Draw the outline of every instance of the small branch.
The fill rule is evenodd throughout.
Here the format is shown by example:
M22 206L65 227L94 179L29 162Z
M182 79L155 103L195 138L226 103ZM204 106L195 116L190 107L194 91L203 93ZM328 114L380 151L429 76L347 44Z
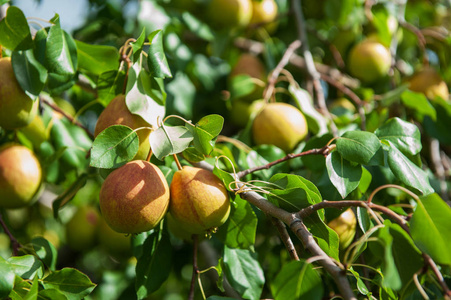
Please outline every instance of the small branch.
M321 78L325 81L332 85L339 90L349 97L354 103L357 106L359 115L361 119L361 130L366 130L366 119L365 112L363 106L364 102L350 89L340 82L335 80L331 77L325 74L321 74Z
M422 54L423 58L423 62L424 66L429 64L426 52L426 40L421 30L420 29L404 20L399 20L398 22L400 26L401 26L410 31L417 36L418 41L418 45Z
M289 253L292 260L299 260L299 258L293 243L290 236L289 235L284 223L280 220L276 218L272 217L271 216L271 221L272 223L277 229L279 233L280 237L286 248Z
M290 57L291 57L296 50L301 46L301 42L299 40L295 40L295 41L291 43L285 52L282 58L274 69L269 75L268 84L264 92L263 93L265 101L266 101L270 98L274 91L277 80L280 74L283 69L289 62Z
M446 180L446 176L444 167L442 163L441 155L440 150L440 144L438 140L436 139L431 139L430 144L430 151L431 159L433 166L433 168L438 179L440 184L441 196L445 201L449 200L447 192L448 190Z
M302 43L302 48L303 56L305 59L308 74L309 74L313 82L314 90L315 88L317 102L322 114L326 116L330 121L330 125L333 135L336 136L338 135L338 130L329 111L328 111L325 100L324 93L320 80L320 75L316 69L312 55L309 49L309 45L306 30L306 26L303 14L301 7L301 0L292 0L292 7L295 13L298 31L298 36Z
M11 242L13 252L13 256L17 256L19 251L19 250L22 246L18 241L13 235L8 228L6 224L3 219L1 212L0 215L0 223L5 233L9 238Z
M320 155L327 156L330 152L332 146L327 145L322 148L317 148L309 150L296 154L289 154L286 156L282 158L269 163L265 165L259 166L238 172L237 174L237 178L241 178L249 174L260 170L267 169L268 169L275 165L286 161L292 159L303 156L310 155Z
M193 300L194 298L194 294L196 278L197 278L199 270L198 269L197 261L198 245L198 236L195 234L192 235L193 243L193 269L191 282L189 294L188 298L189 300Z
M40 95L39 97L42 103L44 103L55 111L61 114L66 118L72 123L81 128L87 133L89 137L93 140L95 139L94 135L89 131L89 129L82 124L64 111L59 107L55 104L50 101L44 95Z
M449 300L450 298L451 300L451 292L446 283L440 271L435 263L430 256L425 253L422 253L423 258L428 266L429 266L436 277L438 279L439 283L445 294L445 299Z

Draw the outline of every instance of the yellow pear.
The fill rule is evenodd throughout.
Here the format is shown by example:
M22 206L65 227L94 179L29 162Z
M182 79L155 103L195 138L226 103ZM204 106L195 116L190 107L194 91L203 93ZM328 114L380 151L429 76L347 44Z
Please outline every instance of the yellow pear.
M124 95L118 95L107 105L98 118L95 129L94 134L96 136L108 127L114 125L124 125L134 129L142 127L149 127L150 125L141 117L130 112L127 107ZM139 148L138 152L135 156L134 159L138 160L146 158L150 149L149 137L151 130L149 129L142 129L137 132L139 139Z
M330 221L327 225L337 233L339 237L339 243L340 249L345 249L350 245L354 238L356 231L357 220L353 211L350 207L338 217Z
M422 93L428 98L432 100L437 96L442 98L445 100L449 100L449 90L447 85L442 79L436 70L430 67L427 67L416 73L412 77L409 81L409 89L416 92Z
M250 26L259 24L263 23L268 31L273 32L276 27L274 21L276 20L278 12L278 6L274 0L261 0L263 1L256 0L252 0L252 18L251 16Z
M99 198L102 215L108 225L114 230L120 233L138 233L150 230L156 226L164 216L167 210L169 203L169 188L166 180L163 174L158 167L146 161L136 160L127 163L110 173L103 183L100 192Z
M305 118L301 111L289 104L283 103L269 103L258 113L253 122L252 131L254 141L257 145L266 144L274 145L287 152L292 151L296 145L306 137L308 132L308 126Z
M21 145L6 145L0 149L0 207L9 208L18 208L28 205L38 190L41 184L42 174L40 163L32 151Z
M207 14L209 18L211 25L214 27L221 29L227 28L244 27L248 25L252 16L252 5L251 0L211 0L208 6L207 10Z
M0 58L0 127L7 129L15 129L26 126L33 120L37 113L39 100L34 101L22 90L14 74L10 57L5 58Z
M390 51L382 44L374 38L369 38L357 44L351 49L349 56L349 70L352 75L366 83L371 83L387 76L389 70L391 66L391 59L392 59Z
M170 186L171 194L171 198L169 211L174 219L183 226L184 230L190 233L195 234L205 233L206 231L213 230L223 224L228 218L230 211L230 203L228 193L221 180L215 176L212 172L199 168L185 166L180 170L175 172Z

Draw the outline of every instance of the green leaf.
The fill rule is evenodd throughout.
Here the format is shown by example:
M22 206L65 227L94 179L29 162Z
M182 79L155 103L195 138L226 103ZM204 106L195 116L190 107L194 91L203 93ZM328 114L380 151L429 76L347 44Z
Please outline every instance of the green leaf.
M290 84L288 89L292 97L295 101L297 106L302 112L306 118L308 125L309 131L316 135L321 135L325 134L329 132L328 127L328 123L324 116L319 113L313 106L313 102L309 93L305 90L297 86Z
M408 186L416 189L424 195L432 194L434 191L429 182L427 174L420 168L412 162L400 151L389 141L388 142L390 146L387 159L389 167L395 176L402 182Z
M419 249L430 255L433 260L440 264L445 264L451 266L451 242L450 238L451 234L451 208L435 193L421 198L418 202L410 223L411 235L415 243Z
M101 74L100 75L97 80L97 86L98 100L102 105L107 106L111 101L114 98L118 95L123 93L125 77L125 71L121 71L111 70L112 71L107 71Z
M191 13L187 11L184 11L181 16L183 21L191 32L197 36L207 41L212 41L215 39L215 35L213 31L209 28L209 26L201 21L197 18Z
M357 287L359 291L362 295L368 295L369 293L369 291L367 287L363 281L360 277L360 274L352 269L352 267L351 267L347 270L352 273L357 282Z
M312 265L302 261L291 261L283 266L271 284L270 287L275 300L317 299L322 299L324 292L321 278L318 273L318 272L313 269Z
M41 260L49 269L53 271L56 269L57 255L57 249L49 241L42 237L36 237L32 239L31 243L33 247L36 254Z
M233 76L230 80L229 87L231 98L234 99L240 98L249 95L255 90L256 86L255 80L250 76L246 74L238 74L240 75Z
M138 259L136 267L136 277L135 288L139 299L145 298L159 288L168 278L172 268L172 259L173 261L172 248L168 234L162 230L155 231L148 236L143 245L142 254Z
M219 115L207 115L199 120L194 127L189 125L186 126L193 136L193 140L194 146L199 152L205 155L209 155L214 147L214 143L213 139L217 137L221 131L224 123L224 118Z
M166 93L164 90L164 86L161 80L154 79L143 69L136 63L129 70L126 92L126 104L130 112L140 116L148 123L157 129L159 124L157 120L161 121L165 114L165 109Z
M21 87L30 97L35 100L44 87L48 76L47 69L35 58L34 53L32 49L25 51L15 51L12 53L11 62L14 70L15 76Z
M400 276L397 269L393 255L392 249L393 245L393 237L390 233L389 228L391 224L390 220L385 220L384 225L378 232L378 240L382 245L384 254L381 269L384 276L382 284L385 287L391 288L395 290L399 290L402 285Z
M254 245L258 220L256 215L249 203L238 196L236 196L235 200L232 202L230 215L226 223L219 228L216 236L226 245L231 248L249 249Z
M399 118L395 117L385 122L383 126L376 130L375 134L377 135L380 140L385 140L389 141L402 152L406 155L414 155L418 154L421 150L422 146L421 141L421 135L419 130L417 126L411 123L405 121Z
M441 144L451 145L451 136L449 128L451 128L451 103L445 100L440 98L436 98L433 103L434 107L437 112L437 118L438 119L434 120L429 117L425 117L423 123L424 128L427 134L439 140Z
M376 154L381 146L379 140L375 134L369 132L363 131L348 131L338 138L336 142L336 148L343 158L352 162L356 162L362 164L368 164L370 161Z
M437 112L431 104L423 93L419 93L407 90L401 94L401 99L404 105L409 108L413 109L418 115L418 118L421 122L425 116L429 116L432 120L436 120Z
M205 159L205 155L204 155L197 150L193 147L189 147L183 151L183 158L190 162L199 162L204 160Z
M99 75L105 72L113 70L117 70L119 66L119 54L118 50L114 47L110 46L98 45L92 45L76 40L75 41L77 47L78 61L78 67L91 73L97 75Z
M163 47L163 30L156 30L149 35L148 39L151 44L148 50L148 65L150 73L153 77L162 78L171 78L172 76L171 72L169 68Z
M9 258L8 261L16 274L24 279L32 279L35 277L41 278L43 274L43 264L39 259L32 255L25 255L23 256L14 256Z
M84 187L87 182L88 176L86 173L83 173L63 192L52 202L52 206L54 218L57 219L59 215L59 209L65 205L71 200L73 199L80 189Z
M362 166L358 164L354 165L349 162L341 157L340 153L334 151L326 157L326 165L330 180L340 194L343 199L350 193L358 187L362 176Z
M0 25L0 45L11 50L26 50L32 47L33 43L31 35L29 26L26 18L22 11L18 7L10 6L7 11L6 17L1 20Z
M230 248L225 245L224 252L224 259L225 271L230 284L244 299L259 299L265 282L263 270L260 265L254 254L248 250Z
M279 188L271 190L271 194L268 195L268 199L272 199L274 202L278 203L280 207L290 211L298 211L308 206L321 202L322 198L320 193L317 188L313 183L299 175L278 173L270 178L270 182ZM321 210L321 214L323 218L323 214Z
M146 36L145 34L146 30L146 29L144 26L143 29L140 35L136 41L131 43L130 44L132 48L133 52L133 62L137 62L141 56Z
M236 188L238 187L234 184L231 183L235 181L235 180L233 176L229 173L223 170L218 167L218 163L216 162L214 166L213 173L221 180L222 180L224 185L228 191L233 191L231 190Z
M39 285L38 277L34 277L32 285L26 296L22 299L25 300L36 300L38 299L38 295Z
M307 168L313 171L321 171L325 169L325 159L323 155L306 155L301 157L302 161ZM329 133L321 136L315 136L309 139L304 147L303 151L324 147L329 141L333 139L333 135Z
M42 299L45 300L67 300L68 298L62 293L59 290L55 289L47 289L39 291L38 296L40 300Z
M14 288L15 274L13 269L11 265L5 260L0 256L0 298L6 298Z
M77 70L77 48L75 43L71 36L61 29L58 15L56 15L54 25L50 27L48 34L46 46L46 57L47 67L50 73L54 73L60 75L74 75Z
M62 293L70 300L75 300L82 299L91 293L94 288L97 284L92 283L88 276L77 270L72 268L64 268L50 274L41 281L45 289L57 289Z
M186 127L182 126L167 126L163 125L150 134L150 144L154 155L160 160L169 155L179 153L187 149L193 138L192 134Z
M91 152L91 159L90 166L99 168L110 169L118 168L133 159L138 151L139 145L139 141L137 133L127 126L121 125L113 125L102 131L95 139L93 145Z

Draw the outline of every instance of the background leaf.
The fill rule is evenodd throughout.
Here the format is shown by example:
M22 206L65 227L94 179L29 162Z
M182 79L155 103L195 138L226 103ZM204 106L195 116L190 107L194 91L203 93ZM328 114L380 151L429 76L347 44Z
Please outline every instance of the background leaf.
M6 48L13 50L26 50L32 47L33 43L31 35L29 26L24 14L19 8L14 6L10 6L7 11L6 17L1 20L0 25L0 44Z
M119 54L118 50L114 47L110 46L98 45L93 45L89 44L76 40L75 41L77 47L78 63L79 68L87 71L92 74L99 75L105 72L113 70L117 70L119 66Z

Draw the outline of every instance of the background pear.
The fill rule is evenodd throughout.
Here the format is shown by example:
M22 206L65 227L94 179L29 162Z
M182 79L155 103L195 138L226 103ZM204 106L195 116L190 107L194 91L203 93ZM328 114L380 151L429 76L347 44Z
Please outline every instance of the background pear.
M291 105L286 103L269 103L258 113L253 122L252 131L254 141L257 145L266 144L272 144L287 152L292 151L295 146L307 136L308 130L308 126L305 117L298 109Z
M100 218L97 208L90 206L86 205L78 208L76 212L70 220L66 225L66 242L69 247L74 250L79 251L89 250L95 245L97 236L97 229L99 224Z
M327 225L337 233L339 237L339 243L340 249L345 249L350 245L354 238L356 231L357 220L353 211L350 207L338 217L330 221Z
M14 74L10 57L0 58L0 127L7 129L14 129L26 126L33 120L37 113L38 105L38 100L34 101L22 90Z
M210 171L198 168L188 166L184 166L182 170L175 172L170 186L171 194L170 208L169 209L172 216L176 221L182 225L184 230L193 234L199 234L222 225L228 218L230 211L230 203L228 193L222 182Z
M137 160L128 163L113 171L102 184L99 197L102 215L109 226L116 231L122 233L138 233L150 230L157 225L164 216L167 210L169 203L169 188L166 180L163 174L158 167L146 161Z
M207 14L211 24L215 27L220 28L227 28L244 27L248 25L252 16L252 5L251 0L211 0L208 6L207 10Z
M409 89L416 92L422 93L428 98L433 100L437 96L442 98L447 101L449 97L449 91L446 83L440 76L436 70L430 67L421 70L416 73L410 78L409 83Z
M0 148L0 207L9 208L18 208L28 205L38 190L41 184L42 174L40 163L32 151L21 145L10 144Z

